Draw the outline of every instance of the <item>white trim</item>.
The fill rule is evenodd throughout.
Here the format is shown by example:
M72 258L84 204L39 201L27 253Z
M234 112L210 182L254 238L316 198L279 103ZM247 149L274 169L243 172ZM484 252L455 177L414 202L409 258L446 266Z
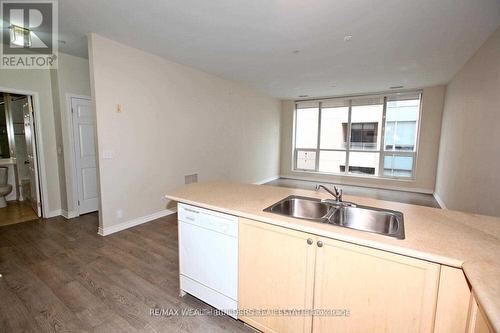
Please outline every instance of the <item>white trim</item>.
M70 174L72 186L68 190L68 184L65 178L66 187L67 191L71 191L73 198L73 207L75 207L76 216L80 216L78 202L79 198L78 189L78 182L76 166L75 160L74 131L73 123L72 102L72 98L88 100L92 102L92 98L89 96L70 93L66 93L67 116L66 123L68 130L68 141L67 146L69 150L69 154L65 154L65 163L68 162L69 164ZM96 160L98 157L96 154Z
M42 131L41 115L39 93L35 91L24 90L0 87L1 92L23 95L28 95L32 97L32 105L35 121L36 148L38 164L38 170L37 170L40 186L41 187L40 192L42 208L42 217L48 218L60 215L61 214L51 215L56 213L61 211L59 210L49 212L48 193L48 187L46 179L46 170L44 148L42 135L43 129Z
M69 211L62 209L61 212L61 214L64 218L69 219L75 218L79 216L79 215L78 211Z
M155 213L145 216L137 218L117 224L107 227L99 226L98 230L98 234L102 236L106 236L141 224L146 223L159 218L176 213L177 209L173 208L171 209L165 209Z
M252 184L258 185L262 185L269 182L273 181L280 178L280 176L278 175L271 177L258 181L257 181Z
M43 217L46 218L52 218L54 217L63 215L63 213L61 209L57 209L59 210L48 211L50 212L45 212Z
M285 175L281 175L279 178L295 180L301 180L320 183L334 184L343 185L363 187L379 189L395 190L400 191L418 193L429 194L433 194L434 191L430 189L418 188L410 188L402 186L397 186L377 184L362 184L354 182L348 182L341 180L332 180L320 179L312 177L291 176Z
M440 196L435 192L434 191L433 195L435 199L439 205L442 209L447 209L447 208L444 202Z

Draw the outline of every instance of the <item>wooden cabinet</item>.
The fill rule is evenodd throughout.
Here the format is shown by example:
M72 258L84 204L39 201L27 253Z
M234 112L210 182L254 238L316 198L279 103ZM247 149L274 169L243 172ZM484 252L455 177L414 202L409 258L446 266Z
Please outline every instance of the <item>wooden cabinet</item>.
M436 313L434 333L445 333L466 332L466 330L471 293L470 288L463 272L461 269L446 266L442 265L441 268L438 299Z
M433 332L439 277L439 265L383 251L325 238L319 238L323 245L317 249L314 291L314 309L348 309L350 316L318 316L313 318L313 332L333 333L358 332L407 332Z
M472 293L462 270L367 247L317 236L272 225L240 218L239 231L238 310L250 312L240 313L239 319L264 332L281 333L365 333L389 332L442 333L493 333L494 331ZM336 310L333 316L323 316L310 314L305 316L287 316L272 311L293 309L314 311L318 313Z
M467 326L467 333L493 333L495 332L488 321L483 311L479 306L477 302L473 293L472 292L469 311L469 316Z
M313 305L313 291L314 265L316 246L313 245L313 236L303 233L262 223L240 219L239 232L239 284L238 307L239 311L254 310L271 311L281 309L311 309ZM299 316L293 317L276 316L261 314L255 316L251 314L245 315L240 312L239 319L265 332L278 332L283 333L310 332L312 316L301 317Z
M240 319L262 331L286 333L291 332L357 332L433 332L439 280L440 265L357 245L316 236L260 222L240 219L239 238L239 284L238 307L240 311L256 309L268 310L279 309L349 310L349 316L309 316L299 317L239 315Z

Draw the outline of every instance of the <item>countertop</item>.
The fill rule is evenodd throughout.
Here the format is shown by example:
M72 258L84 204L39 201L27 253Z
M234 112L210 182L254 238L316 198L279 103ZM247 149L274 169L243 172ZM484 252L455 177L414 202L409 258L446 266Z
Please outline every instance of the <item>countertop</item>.
M255 185L227 182L206 182L186 185L166 195L167 199L242 217L306 232L317 235L350 242L463 269L468 280L480 304L494 329L500 333L500 218L465 213L354 196L344 195L344 200L353 202L357 204L400 211L404 213L405 239L400 240L385 236L268 213L262 210L290 195L296 195L320 198L332 198L327 192L322 192L261 185Z

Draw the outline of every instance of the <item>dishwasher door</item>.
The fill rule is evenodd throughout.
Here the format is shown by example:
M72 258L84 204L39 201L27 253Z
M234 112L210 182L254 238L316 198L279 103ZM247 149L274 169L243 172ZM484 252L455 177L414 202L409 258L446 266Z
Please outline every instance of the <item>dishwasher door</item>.
M225 218L218 213L204 210L194 207L188 207L187 214L179 213L179 245L180 277L181 289L220 310L237 310L238 247L237 228L237 218L232 216ZM236 313L227 312L236 318Z

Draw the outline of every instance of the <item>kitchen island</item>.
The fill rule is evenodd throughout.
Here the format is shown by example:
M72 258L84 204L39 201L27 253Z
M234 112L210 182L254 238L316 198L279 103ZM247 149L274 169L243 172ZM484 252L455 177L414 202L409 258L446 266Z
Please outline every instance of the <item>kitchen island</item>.
M238 217L245 225L260 224L275 227L342 242L370 249L383 251L389 255L395 254L427 263L434 263L439 265L438 273L440 294L437 298L436 313L432 313L432 321L436 322L435 332L440 331L439 324L448 314L437 310L446 309L446 295L442 295L442 280L447 274L448 268L464 272L471 289L469 315L468 321L475 319L470 316L479 316L484 313L489 328L493 331L500 332L500 218L469 214L455 211L445 210L345 195L343 199L361 205L403 212L406 238L402 240L380 235L314 222L282 216L262 211L266 208L288 196L293 195L324 199L330 198L329 194L323 192L258 185L252 185L227 182L208 182L186 185L168 194L167 198L174 201ZM266 327L259 327L257 322L256 327L266 331ZM450 329L447 323L442 326ZM452 289L449 294L456 294Z

